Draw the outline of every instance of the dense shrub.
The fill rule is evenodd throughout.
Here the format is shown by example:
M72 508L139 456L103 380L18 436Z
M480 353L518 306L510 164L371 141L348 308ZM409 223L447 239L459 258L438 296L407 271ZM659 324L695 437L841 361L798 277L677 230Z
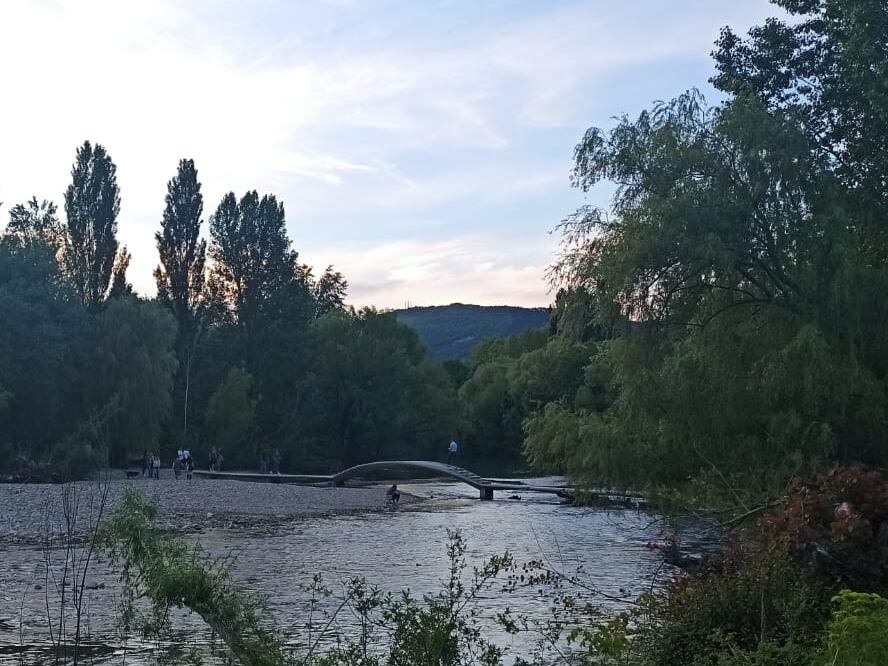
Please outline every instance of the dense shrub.
M730 542L722 555L710 562L699 576L679 578L652 607L652 622L637 633L636 647L644 662L657 665L688 664L695 666L756 666L885 663L886 649L876 650L878 632L888 636L888 603L882 598L888 585L888 480L878 471L849 467L839 467L810 481L794 481L779 509L762 517L758 529ZM833 598L835 613L831 618L830 598L846 588L852 589Z

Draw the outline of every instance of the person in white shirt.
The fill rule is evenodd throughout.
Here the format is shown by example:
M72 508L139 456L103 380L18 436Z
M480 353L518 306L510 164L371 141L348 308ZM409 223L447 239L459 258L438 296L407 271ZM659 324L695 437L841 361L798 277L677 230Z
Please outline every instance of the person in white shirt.
M447 465L451 462L452 458L456 456L458 452L458 445L456 441L452 440L448 446Z

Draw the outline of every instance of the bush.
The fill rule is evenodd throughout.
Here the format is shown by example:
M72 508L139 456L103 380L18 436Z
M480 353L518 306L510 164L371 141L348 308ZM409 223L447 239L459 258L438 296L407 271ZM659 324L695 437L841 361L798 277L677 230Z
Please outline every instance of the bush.
M796 560L815 576L836 591L844 588L888 594L888 482L880 472L853 467L838 467L810 482L797 481L792 485L785 509L762 519L762 525L768 538L785 545Z
M828 613L829 595L784 553L777 550L763 550L757 545L733 546L708 571L696 578L683 578L676 583L661 602L655 606L653 629L641 637L640 648L650 663L665 666L673 664L716 665L729 664L810 663L796 658L791 661L769 661L774 654L814 652L819 642L824 620ZM731 661L741 654L752 661Z
M829 627L828 662L831 666L879 666L885 664L888 657L888 600L876 594L858 593L845 590L833 598L836 609Z
M755 666L887 663L888 645L888 601L875 594L888 588L888 484L880 472L848 467L839 467L811 481L795 481L781 509L761 518L759 529L742 543L734 541L699 577L679 579L652 607L652 622L639 633L636 647L647 664L687 664L695 666ZM837 608L830 621L830 597L847 585L859 592L843 592L832 599ZM827 642L830 658L824 662Z

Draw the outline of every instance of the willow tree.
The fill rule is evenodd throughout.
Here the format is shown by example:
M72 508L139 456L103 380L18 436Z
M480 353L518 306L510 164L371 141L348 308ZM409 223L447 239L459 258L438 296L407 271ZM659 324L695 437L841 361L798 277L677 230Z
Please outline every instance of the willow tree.
M103 146L86 141L77 151L71 174L73 179L65 194L65 210L67 219L64 258L66 273L83 301L89 308L94 308L104 301L108 292L117 253L117 219L120 208L120 198L116 175L116 166Z
M703 477L744 503L742 489L774 490L793 473L838 461L888 462L884 442L888 433L888 349L883 332L888 324L888 271L874 260L888 248L877 245L878 236L867 232L869 211L859 205L860 192L849 188L843 166L812 137L797 113L774 108L755 95L742 93L719 108L708 108L698 94L690 93L631 120L624 117L612 131L590 129L576 149L575 184L586 191L604 179L618 184L611 211L582 208L564 224L565 252L552 273L558 283L593 294L603 324L619 315L633 322L625 336L607 343L604 357L618 394L605 416L579 410L575 455L566 457L568 468L597 480L676 484ZM552 439L530 432L530 456L542 460Z
M201 332L202 311L204 302L206 241L200 238L203 208L203 196L193 160L184 159L179 162L176 176L168 182L166 200L160 231L154 234L161 262L154 273L159 301L169 307L178 323L178 345L180 382L183 386L183 436L187 436L192 369Z

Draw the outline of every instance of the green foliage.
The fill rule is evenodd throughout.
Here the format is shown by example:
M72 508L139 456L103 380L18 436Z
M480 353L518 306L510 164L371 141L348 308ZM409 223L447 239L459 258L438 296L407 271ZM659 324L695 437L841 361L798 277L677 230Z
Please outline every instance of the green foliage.
M205 416L205 429L209 446L218 446L229 463L238 466L249 466L254 460L246 445L255 425L256 400L253 394L253 378L241 368L232 368L214 393L207 404Z
M523 416L518 405L510 391L510 380L514 363L503 361L486 363L476 368L472 375L459 389L459 397L462 404L469 431L465 439L463 450L473 453L477 451L483 456L496 456L507 459L517 453L521 437L521 421Z
M884 663L888 649L888 600L876 594L858 593L844 590L832 599L836 607L829 628L828 651L828 663L833 666L877 666Z
M481 594L488 593L496 579L515 567L509 554L490 558L482 567L475 569L468 585L464 580L466 543L458 532L449 532L447 554L450 566L441 590L417 600L407 590L395 595L382 593L362 579L349 581L347 601L360 620L361 634L352 640L342 639L337 647L313 661L305 660L318 666L494 666L501 664L504 651L485 639L479 624L478 610L474 604Z
M316 304L316 316L321 316L335 310L341 310L345 308L345 301L348 285L347 281L341 272L334 270L333 266L328 266L320 277L315 280L310 271L303 268L303 279L308 283L313 298Z
M888 433L885 336L888 239L874 229L872 213L883 208L882 193L868 186L870 171L886 152L851 131L877 132L888 98L874 94L872 74L886 67L885 53L864 45L857 31L883 38L888 25L883 4L859 0L804 3L778 2L805 19L793 25L770 22L742 42L726 30L719 45L717 84L735 95L719 108L708 108L697 92L688 93L630 120L624 116L611 131L590 128L575 151L574 184L585 191L605 179L618 184L611 214L584 206L564 223L564 253L551 273L605 328L624 317L630 321L616 340L605 342L604 362L613 379L612 404L602 422L610 433L581 445L603 449L598 455L576 455L574 474L636 485L683 485L690 478L709 478L728 496L762 497L781 487L795 473L813 472L836 460L885 464ZM637 464L628 467L616 458L612 446Z
M126 274L130 264L132 257L125 245L118 253L113 266L111 282L107 298L111 299L121 298L135 295L132 284L128 282Z
M568 440L578 444L579 420L586 417L573 418L573 408L594 409L607 398L602 386L602 378L590 370L597 350L596 343L577 342L545 331L534 331L510 338L485 342L475 350L473 373L458 390L468 427L467 442L482 455L513 457L520 452L523 440L528 460L541 471L559 473L565 471L570 447L563 447Z
M6 409L0 411L0 442L10 454L3 456L2 464L7 470L22 465L25 459L38 459L43 457L84 418L81 399L83 375L90 352L90 330L87 315L76 295L65 281L55 260L55 248L41 242L26 242L13 235L0 237L0 310L3 314L3 324L0 328L0 384L4 389Z
M170 392L176 361L174 348L176 331L175 320L166 310L157 304L130 297L112 300L98 316L96 322L97 329L95 378L92 383L99 405L113 401L118 411L109 424L108 435L111 447L111 464L125 465L129 454L155 449L162 425L170 409Z
M473 351L469 361L471 366L478 367L484 363L504 359L516 359L524 354L538 349L546 344L550 336L550 332L542 327L521 332L508 337L490 338L481 341Z
M729 543L723 555L708 563L699 576L681 578L648 606L649 617L633 638L633 649L645 664L686 664L727 666L792 664L816 666L831 664L876 664L884 662L888 604L878 593L886 589L884 538L888 531L888 484L882 475L853 468L838 468L806 483L794 482L784 503L761 519L759 529ZM840 591L850 584L859 592Z
M783 20L774 19L752 29L745 41L728 28L723 31L714 54L719 73L712 82L723 91L737 96L754 95L772 113L789 115L803 131L816 158L826 163L841 185L842 206L853 219L850 231L855 234L868 265L883 265L887 257L884 219L888 202L882 176L888 169L888 57L882 47L888 38L888 6L878 0L774 0L789 16Z
M121 612L122 631L141 630L146 637L160 636L169 626L171 608L187 608L199 615L227 645L232 656L243 666L282 666L290 662L280 640L263 617L262 604L258 599L240 590L231 580L226 569L215 562L199 549L190 549L179 542L160 533L152 524L157 509L137 494L129 493L103 532L102 543L120 573L124 589ZM145 598L152 604L147 616L139 616L135 603L138 598Z
M311 328L309 364L293 420L292 438L303 446L292 453L295 462L301 466L307 464L347 465L402 455L433 455L451 435L456 409L452 386L445 371L430 359L415 333L397 320L394 314L365 309L357 313L334 311L315 321Z
M86 142L79 148L65 199L66 225L59 225L54 204L35 200L14 207L0 250L0 308L8 324L0 333L0 385L4 386L0 425L0 448L4 468L42 469L51 462L61 479L66 473L85 474L101 461L125 466L132 455L190 445L199 461L211 446L221 446L231 465L254 468L262 455L277 448L292 471L326 470L348 463L390 456L433 457L463 426L454 388L468 378L467 366L453 365L450 374L428 356L416 337L391 315L351 311L345 304L348 282L330 265L317 277L309 266L301 265L287 235L283 205L272 195L225 195L210 221L211 247L199 238L204 201L193 160L182 160L168 188L160 230L156 234L160 263L155 272L160 303L172 316L135 297L126 276L132 255L115 240L120 203L115 166L103 147Z
M442 366L447 373L453 383L454 387L458 389L470 377L471 371L467 364L458 360L443 361Z
M787 555L778 550L758 552L736 545L709 571L700 577L680 582L665 599L653 608L653 626L637 638L636 650L651 665L745 663L768 663L765 655L775 651L780 654L786 651L813 656L818 653L823 623L828 614L828 594L814 581L806 577ZM810 659L795 663L815 663ZM748 661L739 660L742 653Z
M257 319L270 300L293 280L297 274L296 255L287 236L284 209L273 195L265 195L260 199L256 191L249 191L238 201L232 192L225 195L210 220L211 244L208 252L213 261L211 273L211 292L221 310L231 315L249 338L257 324Z

